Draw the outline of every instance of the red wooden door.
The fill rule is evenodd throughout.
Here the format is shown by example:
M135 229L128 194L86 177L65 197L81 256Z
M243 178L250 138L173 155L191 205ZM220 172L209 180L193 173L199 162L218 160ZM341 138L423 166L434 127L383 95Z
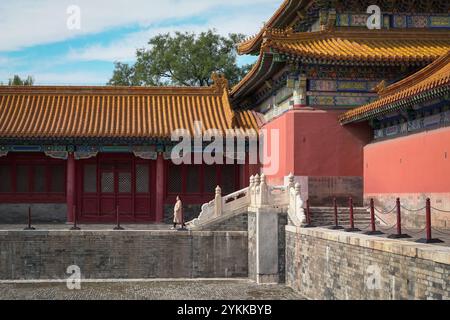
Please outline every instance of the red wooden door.
M80 210L77 210L81 221L96 222L113 222L116 218L116 212L118 209L122 222L147 222L155 220L155 215L153 211L152 187L153 165L152 161L136 159L134 156L122 155L114 157L110 155L104 155L92 160L81 161L80 167L82 174L82 181L80 184Z
M105 161L100 164L100 212L102 216L115 216L118 209L120 216L127 217L130 219L134 217L132 183L132 162L118 160L114 161L108 160L110 161Z

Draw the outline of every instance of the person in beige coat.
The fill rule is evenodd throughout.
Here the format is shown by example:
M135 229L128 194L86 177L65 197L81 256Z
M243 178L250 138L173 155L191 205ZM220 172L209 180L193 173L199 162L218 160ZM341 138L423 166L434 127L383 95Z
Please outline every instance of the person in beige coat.
M179 196L177 196L176 201L176 203L174 209L174 214L173 229L177 229L176 228L177 225L181 225L183 229L185 226L183 214L183 209L182 202Z

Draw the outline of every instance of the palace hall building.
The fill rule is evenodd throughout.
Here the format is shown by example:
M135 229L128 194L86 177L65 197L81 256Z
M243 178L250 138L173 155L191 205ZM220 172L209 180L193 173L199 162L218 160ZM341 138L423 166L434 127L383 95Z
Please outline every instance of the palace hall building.
M381 88L397 82L427 66L450 50L450 3L446 1L342 1L286 0L258 33L239 46L239 53L257 55L258 59L252 70L230 93L234 110L253 110L264 115L263 129L278 129L280 136L280 170L276 173L266 173L270 184L282 184L285 177L292 172L301 186L303 198L310 199L313 206L330 206L335 195L342 204L347 204L349 195L362 205L365 165L363 148L373 141L374 130L368 121L351 121L341 126L340 117L348 111L374 102L378 99ZM382 170L387 164L383 159L382 147L366 148L366 153L377 154L377 160L369 161L370 174L365 175L367 190L371 193L381 193L386 184L378 184L378 175L387 173L391 180L401 177ZM367 27L367 7L377 4L381 10L381 28L372 30ZM375 119L378 126L389 126L386 119ZM272 149L271 137L266 137L267 149ZM420 172L429 166L418 165L414 170ZM403 192L391 187L386 192ZM448 107L448 99L440 102ZM450 193L450 187L446 185L446 191Z
M195 122L200 120L203 132L209 129L244 131L248 129L258 130L259 116L254 111L234 111L229 103L227 81L221 77L214 76L215 84L210 87L195 88L97 87L18 87L0 86L0 222L25 222L30 205L34 222L73 222L76 215L77 221L95 223L116 221L117 209L123 222L168 222L172 216L173 206L178 195L183 199L187 216L200 213L200 205L211 200L214 196L216 187L220 185L226 194L240 189L249 178L249 165L238 165L236 158L233 165L174 165L171 159L171 151L175 143L171 139L171 134L178 129L186 129L193 135Z
M216 186L221 186L224 195L248 186L249 176L264 172L270 185L283 185L288 174L293 173L301 188L302 197L316 207L330 206L334 197L345 205L351 195L359 206L369 197L375 197L378 204L390 204L399 195L418 203L428 196L450 207L450 162L449 95L450 1L446 0L423 1L385 0L285 0L260 31L238 46L239 54L257 56L255 66L235 87L229 88L225 78L215 75L212 87L42 87L38 86L22 87L0 86L0 223L24 222L30 206L35 220L49 222L114 222L118 211L123 222L169 222L176 196L181 197L189 219L199 214L201 205L213 199ZM278 167L275 173L269 167L240 163L238 159L249 158L250 143L246 144L247 155L234 154L235 164L174 165L171 156L174 145L170 135L177 129L186 129L193 133L197 121L202 122L202 130L217 129L225 133L226 129L260 131L265 149ZM369 29L367 7L377 4L381 10L380 29ZM271 133L274 129L280 136L275 142Z

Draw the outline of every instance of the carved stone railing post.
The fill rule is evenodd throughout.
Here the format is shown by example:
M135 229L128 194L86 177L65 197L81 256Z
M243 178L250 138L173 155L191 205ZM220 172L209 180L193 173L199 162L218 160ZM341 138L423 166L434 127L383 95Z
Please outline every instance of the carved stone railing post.
M254 180L254 191L253 195L252 204L256 206L259 204L259 201L260 185L261 182L259 174L256 174Z
M295 226L299 227L305 224L306 218L303 206L305 204L301 198L301 188L299 182L293 187L289 188L289 201L288 214L291 221Z
M223 209L222 202L222 191L219 185L216 189L215 191L214 210L214 215L217 217L222 215L222 207Z
M268 188L266 181L266 177L263 173L261 176L259 200L259 204L264 206L269 204L269 198L268 200L269 195Z
M291 172L288 177L288 189L294 188L295 186L295 178L293 174Z

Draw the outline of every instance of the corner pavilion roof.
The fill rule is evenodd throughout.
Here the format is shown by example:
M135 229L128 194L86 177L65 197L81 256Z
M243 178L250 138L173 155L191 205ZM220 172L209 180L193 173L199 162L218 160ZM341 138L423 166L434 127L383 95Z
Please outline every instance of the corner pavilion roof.
M284 0L283 2L277 10L269 20L259 32L238 45L238 50L239 54L248 54L255 53L259 52L261 45L263 41L264 34L268 29L277 28L284 28L289 26L292 22L299 18L298 15L299 9L303 7L312 0Z
M284 65L283 59L276 59L281 56L306 63L348 65L427 65L450 50L450 30L415 30L407 29L399 31L387 30L370 31L364 28L337 28L332 30L313 32L304 32L296 33L289 30L266 30L259 59L255 65L242 81L232 88L231 95L233 102L239 97L244 96L256 88Z
M433 63L416 73L380 91L380 99L374 102L347 112L340 117L340 122L343 124L371 119L381 115L390 113L430 99L450 93L450 51L449 51Z
M31 139L90 138L113 138L170 139L172 132L177 129L187 129L194 132L194 121L202 121L203 130L216 129L223 131L227 129L237 129L238 133L246 129L258 129L263 119L256 113L251 111L234 112L228 98L227 82L224 78L216 76L214 85L210 87L112 87L12 86L0 86L0 139Z

